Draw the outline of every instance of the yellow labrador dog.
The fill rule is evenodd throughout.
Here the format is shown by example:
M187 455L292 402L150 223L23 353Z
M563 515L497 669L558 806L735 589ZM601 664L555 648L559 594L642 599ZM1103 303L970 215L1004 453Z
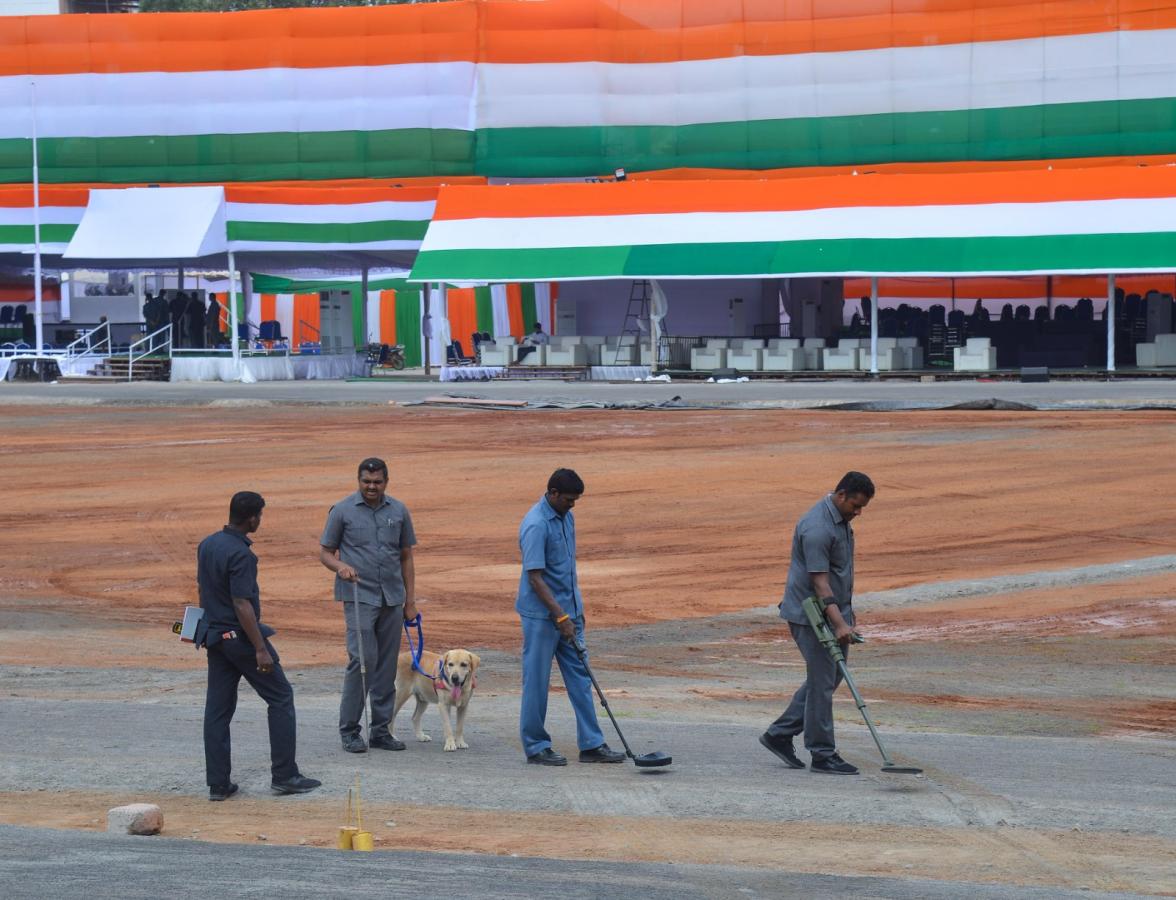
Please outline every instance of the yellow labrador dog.
M424 675L412 668L412 653L405 652L399 655L395 686L396 702L389 731L393 733L396 716L411 695L417 700L412 719L416 740L423 742L431 741L431 737L422 731L421 722L425 710L431 702L440 707L445 735L444 751L453 751L470 747L463 738L464 719L476 685L475 674L480 662L478 655L463 649L452 649L441 655L426 651L422 652L419 667L431 676ZM450 719L450 710L456 708L456 734Z

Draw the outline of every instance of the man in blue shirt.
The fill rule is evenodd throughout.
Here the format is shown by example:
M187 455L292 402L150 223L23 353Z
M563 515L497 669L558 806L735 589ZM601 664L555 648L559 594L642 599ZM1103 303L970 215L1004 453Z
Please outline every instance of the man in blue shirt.
M523 637L520 737L528 763L552 766L566 766L567 759L555 751L545 725L552 660L557 660L577 722L577 736L580 763L614 763L624 761L624 754L611 750L605 742L597 719L590 677L573 644L584 632L583 604L576 574L575 524L572 509L584 492L584 483L574 471L560 467L549 478L546 494L532 507L521 522L519 537L523 568L515 607L521 618Z

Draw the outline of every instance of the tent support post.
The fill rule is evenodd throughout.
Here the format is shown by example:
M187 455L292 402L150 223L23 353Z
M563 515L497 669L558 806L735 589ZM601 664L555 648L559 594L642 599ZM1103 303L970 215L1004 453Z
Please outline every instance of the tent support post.
M428 283L424 284L423 300L422 331L423 357L426 378L431 375L430 348L432 329L430 314L432 285Z
M1115 346L1116 342L1115 327L1115 275L1111 273L1108 277L1108 284L1107 305L1105 315L1107 330L1107 373L1115 372Z
M875 275L870 281L871 295L871 310L870 325L871 329L870 350L870 371L873 376L879 373L877 353L878 345L878 279Z
M366 265L361 268L360 296L359 301L361 332L361 340L364 345L368 344L371 340L369 331L370 325L368 321L368 283L369 269Z
M30 80L30 92L32 123L32 164L33 198L34 252L34 303L35 353L40 355L44 346L42 272L40 213L38 144L37 125L35 82Z
M232 349L233 368L236 379L239 380L241 375L241 357L238 331L237 274L233 251L229 250L228 255L229 277L229 307L230 345Z

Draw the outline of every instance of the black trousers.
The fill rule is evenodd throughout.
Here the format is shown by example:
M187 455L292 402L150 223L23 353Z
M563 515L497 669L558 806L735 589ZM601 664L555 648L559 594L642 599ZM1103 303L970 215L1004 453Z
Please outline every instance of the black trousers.
M256 653L249 640L238 638L223 641L207 650L208 678L203 733L205 750L207 783L210 787L228 785L231 780L231 744L230 727L237 703L240 678L244 677L267 705L272 777L274 781L286 780L300 774L295 760L296 746L296 719L292 687L278 662L278 654L267 639L266 646L275 663L272 672L264 674L257 671Z

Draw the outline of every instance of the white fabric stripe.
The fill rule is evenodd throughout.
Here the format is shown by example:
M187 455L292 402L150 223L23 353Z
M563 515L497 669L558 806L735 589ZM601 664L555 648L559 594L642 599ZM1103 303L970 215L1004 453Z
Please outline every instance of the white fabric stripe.
M246 317L252 326L259 326L262 320L261 309L261 293L251 292L249 296L246 313ZM251 327L249 330L249 335L251 339L256 339L258 333Z
M490 285L493 317L493 337L510 336L510 326L507 288L505 284L494 284Z
M366 298L366 311L367 339L369 343L381 343L380 290L368 290Z
M382 66L297 69L274 68L237 71L110 73L43 75L37 77L37 124L40 137L102 137L136 135L180 135L305 132L415 128L473 130L471 99L474 89L474 63L459 61ZM30 93L28 76L0 77L0 138L27 138L31 131Z
M250 241L229 241L229 246L233 251L252 250L291 250L295 251L320 250L346 250L350 249L373 250L416 250L421 246L421 242L400 240L390 241L339 243L326 243L319 241L308 242L262 241L248 240Z
M551 312L551 287L550 282L537 282L534 286L534 291L536 314L544 332L550 335L554 333Z
M1176 30L1129 31L979 43L772 56L754 56L648 64L585 62L558 64L479 64L477 127L616 125L677 125L831 116L1026 106L1054 103L1170 97L1176 94Z
M86 207L62 207L42 206L40 210L42 224L79 224ZM24 207L0 207L0 225L33 225L33 206Z
M432 219L436 201L406 202L390 202L346 204L271 204L230 202L226 204L226 220L233 221L322 224L382 221L426 221Z
M421 252L451 250L601 247L695 243L712 244L769 241L776 242L857 238L889 239L1176 232L1176 198L1162 198L1040 203L1003 203L953 206L867 207L790 211L718 213L710 212L526 219L477 219L433 221Z
M7 252L26 253L30 255L28 262L29 267L33 265L32 255L34 252L34 244L31 242L26 244L12 244L0 243L0 251ZM52 255L58 255L64 253L69 243L51 243L41 242L41 254Z
M294 298L292 294L280 294L275 296L275 317L280 324L281 334L289 341L293 341L294 325Z

